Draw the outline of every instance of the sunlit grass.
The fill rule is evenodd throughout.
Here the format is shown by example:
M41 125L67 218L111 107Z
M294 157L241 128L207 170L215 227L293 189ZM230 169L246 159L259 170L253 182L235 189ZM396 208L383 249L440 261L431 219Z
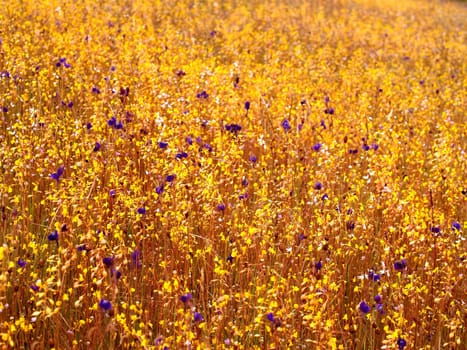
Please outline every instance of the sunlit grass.
M218 1L124 1L27 1L0 2L0 210L0 345L6 349L460 349L467 344L466 313L467 148L465 4L433 1Z

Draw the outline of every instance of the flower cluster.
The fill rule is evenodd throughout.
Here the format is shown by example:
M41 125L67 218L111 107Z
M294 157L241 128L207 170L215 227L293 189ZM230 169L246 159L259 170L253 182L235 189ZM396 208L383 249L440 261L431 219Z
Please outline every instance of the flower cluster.
M467 203L465 148L465 22L467 8L458 2L341 0L337 1L302 0L269 2L261 0L213 1L106 1L103 7L90 0L73 2L5 1L0 12L0 299L0 342L4 348L241 349L378 348L397 349L462 348L466 333L465 287Z

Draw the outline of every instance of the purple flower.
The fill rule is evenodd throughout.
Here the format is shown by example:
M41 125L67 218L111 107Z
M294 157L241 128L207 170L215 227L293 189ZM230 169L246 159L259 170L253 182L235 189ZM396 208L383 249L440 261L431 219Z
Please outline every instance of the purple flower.
M246 101L244 107L247 111L250 109L250 101Z
M374 151L378 150L379 147L378 144L373 143L371 146L373 150L376 150Z
M118 121L115 126L115 130L116 129L118 130L123 129L123 125L121 121Z
M100 150L101 148L101 144L98 142L96 142L94 147L93 152L96 152Z
M399 350L403 350L404 348L407 344L406 340L400 337L399 337L397 341L397 343Z
M244 194L239 195L239 199L242 200L247 199L249 195L248 194L246 191Z
M187 135L186 139L185 139L188 144L191 145L193 144L193 141L192 137L188 136Z
M51 178L58 181L63 174L64 170L64 166L60 166L54 174L53 172L50 176Z
M175 175L173 174L166 176L166 181L169 182L173 182L175 179Z
M217 210L220 211L224 211L226 207L225 204L222 203L217 205Z
M358 153L358 149L350 149L349 152L349 154L357 154Z
M325 122L325 120L323 119L321 119L320 124L321 127L322 125L323 129L326 129L327 128Z
M369 145L365 143L365 144L362 145L362 149L365 151L366 151L370 150L370 146Z
M441 233L440 232L440 227L438 226L434 226L436 227L431 227L431 232L437 234Z
M380 281L381 277L379 274L374 273L373 269L372 271L371 269L368 274L368 278L371 280L375 281L376 282Z
M11 78L11 74L7 71L2 71L4 72L0 72L0 77L5 77L3 78L9 79Z
M284 119L281 124L282 127L286 132L290 130L291 128L291 126L288 120L286 119Z
M316 190L320 190L324 187L323 186L321 182L316 182L314 185L314 189Z
M95 94L99 94L102 92L98 89L100 88L98 88L94 86L94 88L93 86L91 92Z
M376 295L375 295L374 299L377 304L380 304L382 300L382 296L378 294Z
M116 197L116 191L113 189L109 191L109 196L113 198Z
M24 268L26 266L27 262L24 260L20 258L18 258L17 263L18 266L22 268Z
M40 287L35 284L31 284L30 287L34 292L35 292L39 291Z
M325 102L325 104L328 104L330 100L329 96L325 96L325 100L324 98Z
M164 338L161 336L159 336L159 338L158 336L154 342L154 345L157 347L161 345L162 345Z
M70 101L67 106L68 108L72 108L74 104L73 101Z
M175 157L177 159L181 159L189 157L187 156L189 155L185 152L180 152L182 153L177 153Z
M202 99L207 99L209 96L206 91L203 91L199 93L196 96L197 98Z
M323 265L322 261L321 260L317 262L316 261L314 265L316 270L318 271L322 269Z
M86 244L82 244L78 246L77 249L78 252L86 251L88 250L86 246Z
M402 260L394 262L394 269L397 271L402 271L407 268L407 263L406 259L402 259Z
M104 257L102 260L103 264L107 267L111 267L113 264L114 258L112 257Z
M112 307L112 305L110 301L103 298L99 301L99 302L98 306L105 311L109 311Z
M141 207L137 209L138 214L145 215L146 213L147 212L145 207Z
M234 259L232 255L229 255L226 260L230 263L232 264Z
M359 309L363 314L367 314L371 311L371 307L364 301L362 301L359 305Z
M317 152L322 148L322 144L320 143L318 143L313 146L313 150Z
M56 67L62 67L60 66L66 62L66 58L59 58L59 60L56 64Z
M122 275L121 271L115 269L111 269L110 272L110 276L113 277L114 275L117 280L120 279L121 275Z
M274 322L274 316L272 312L270 314L269 312L266 316L266 317L270 322Z
M213 149L211 145L207 143L206 142L203 146L204 148L210 152L212 152Z
M250 155L250 158L249 158L252 163L256 163L257 161L257 157L254 155Z
M57 231L55 229L53 232L48 235L48 240L51 241L58 241L59 236Z
M249 183L247 178L243 177L242 180L241 184L242 184L243 187L246 187L248 184Z
M377 313L384 314L384 308L382 303L378 303L376 306L376 310L379 312Z
M452 227L453 231L454 229L458 231L462 230L461 229L461 224L459 222L455 221L452 223Z
M204 321L204 319L202 315L198 312L195 312L194 315L194 322L196 323L200 323Z
M334 108L330 107L327 107L324 112L326 114L328 114L333 115L335 112Z
M164 192L164 185L159 185L161 186L157 186L156 189L156 193L160 195Z
M240 130L241 132L242 127L240 125L236 124L226 124L225 127L226 130L236 135L237 135Z
M92 123L88 122L86 125L87 130L90 130L92 127Z
M161 142L158 143L159 148L162 149L166 149L168 147L168 143L166 142L161 141Z
M181 296L180 297L180 301L184 303L186 305L187 303L192 301L192 295L191 293L187 293Z
M329 197L327 193L326 193L322 196L321 200L324 201L329 199Z
M110 118L107 122L107 125L111 127L115 127L117 122L116 117L114 116L112 116L111 119Z

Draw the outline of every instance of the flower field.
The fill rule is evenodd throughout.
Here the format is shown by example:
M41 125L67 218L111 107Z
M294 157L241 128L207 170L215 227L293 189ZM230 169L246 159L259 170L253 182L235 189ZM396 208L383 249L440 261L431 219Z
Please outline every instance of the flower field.
M275 0L187 1L155 0L62 1L0 0L0 349L9 349L415 349L467 349L467 295L467 79L466 4L461 2L408 0Z

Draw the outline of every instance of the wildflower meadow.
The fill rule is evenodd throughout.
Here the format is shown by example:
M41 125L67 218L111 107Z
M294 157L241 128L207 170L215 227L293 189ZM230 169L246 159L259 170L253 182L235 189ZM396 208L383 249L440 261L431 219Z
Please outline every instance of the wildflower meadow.
M406 350L467 349L467 117L466 2L435 0L197 0L81 0L0 0L0 349L152 349L163 350L220 349L383 349Z

